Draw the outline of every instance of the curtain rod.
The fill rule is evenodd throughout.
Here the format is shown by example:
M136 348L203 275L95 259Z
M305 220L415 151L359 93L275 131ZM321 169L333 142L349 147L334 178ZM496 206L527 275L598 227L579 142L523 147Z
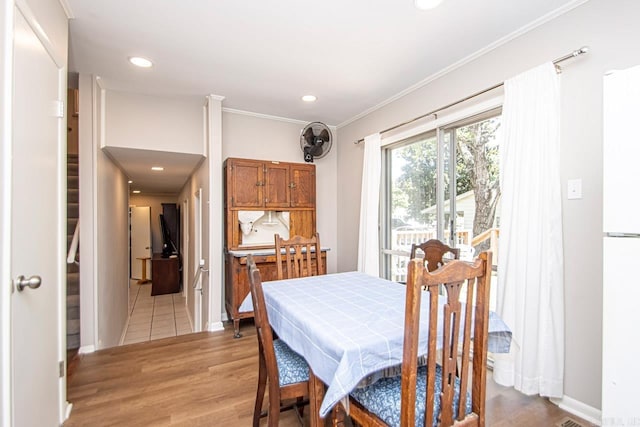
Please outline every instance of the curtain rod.
M491 87L487 88L461 99L419 116L388 128L381 131L379 133L385 133L422 119L431 115L434 115L439 112L466 101L493 90L498 88L504 85L504 81ZM557 73L561 72L561 69L559 65L561 62L580 56L578 55L586 54L589 50L589 46L584 46L576 50L575 50L568 54L554 60L553 63L556 67ZM354 144L359 144L363 142L364 138L354 142Z

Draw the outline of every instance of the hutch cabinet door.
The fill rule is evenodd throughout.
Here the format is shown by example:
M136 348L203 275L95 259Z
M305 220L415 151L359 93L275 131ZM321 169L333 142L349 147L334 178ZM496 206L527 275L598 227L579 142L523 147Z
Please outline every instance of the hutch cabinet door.
M290 206L290 193L289 189L290 181L289 164L271 163L267 162L265 168L265 179L266 183L265 190L265 207L271 207L273 208L282 207L286 208Z
M315 165L298 164L291 164L291 207L304 208L315 208Z
M231 207L243 208L246 207L264 207L263 194L263 189L265 185L263 171L264 167L264 163L260 161L244 160L234 160L226 165L230 170L227 171L227 181L228 197L230 197L230 203Z

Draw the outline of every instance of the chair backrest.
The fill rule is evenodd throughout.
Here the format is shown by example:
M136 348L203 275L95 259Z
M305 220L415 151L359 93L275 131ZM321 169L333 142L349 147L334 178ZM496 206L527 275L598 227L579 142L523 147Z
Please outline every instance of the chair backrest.
M265 302L260 273L251 254L247 256L247 263L250 291L253 303L254 319L258 340L260 356L261 358L260 363L265 363L269 386L269 393L277 392L279 385L278 367L273 342L273 335L269 320Z
M427 265L427 271L433 271L443 264L443 258L446 253L451 253L454 259L459 259L460 255L460 249L451 247L436 239L431 239L427 241L419 244L412 244L410 259L413 259L417 257L417 249L421 249L424 254L424 261Z
M319 234L317 233L311 238L306 238L299 236L295 236L287 240L281 238L279 234L275 234L275 248L278 280L327 274L322 260Z
M427 367L426 420L432 420L434 415L434 399L441 399L439 425L453 425L454 420L468 419L472 425L484 426L486 387L486 370L490 280L491 276L491 252L482 252L472 263L456 260L449 262L436 271L428 272L421 259L413 259L409 262L406 295L405 328L402 369L401 426L415 426L416 377L418 350L421 297L425 286L429 293L429 321ZM434 396L436 373L436 354L438 349L442 349L442 394ZM472 399L472 414L465 415L469 377L471 375ZM442 341L438 346L438 311L444 311L441 317L443 334ZM457 379L459 380L458 413L453 413L453 404ZM439 286L446 288L443 305L439 304Z

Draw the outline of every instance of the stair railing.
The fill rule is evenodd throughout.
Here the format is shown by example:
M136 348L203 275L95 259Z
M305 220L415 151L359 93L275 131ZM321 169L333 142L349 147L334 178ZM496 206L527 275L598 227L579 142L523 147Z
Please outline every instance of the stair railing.
M76 224L76 225L71 243L67 257L67 264L79 264L79 260L77 259L79 242L79 219Z
M196 291L198 291L202 293L202 288L200 280L199 280L201 276L201 273L208 273L209 271L210 270L204 268L204 260L200 260L200 264L193 279L192 284L192 288Z

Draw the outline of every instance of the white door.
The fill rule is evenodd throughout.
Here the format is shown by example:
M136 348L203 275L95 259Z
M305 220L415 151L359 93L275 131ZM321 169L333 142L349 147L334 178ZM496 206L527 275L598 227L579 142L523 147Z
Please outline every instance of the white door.
M150 260L141 260L140 258L151 258L151 242L150 207L131 207L131 257L130 261L131 269L131 277L135 279L142 279L143 261L146 265L146 279L151 279Z
M15 8L14 60L13 137L11 220L11 273L15 285L19 276L24 276L35 287L39 277L40 286L35 289L27 287L20 291L15 287L11 297L11 314L13 426L48 426L59 425L60 382L59 375L59 345L65 341L60 335L61 318L64 247L62 236L62 180L61 161L63 150L60 128L65 124L56 112L57 101L60 97L60 70L18 9Z

